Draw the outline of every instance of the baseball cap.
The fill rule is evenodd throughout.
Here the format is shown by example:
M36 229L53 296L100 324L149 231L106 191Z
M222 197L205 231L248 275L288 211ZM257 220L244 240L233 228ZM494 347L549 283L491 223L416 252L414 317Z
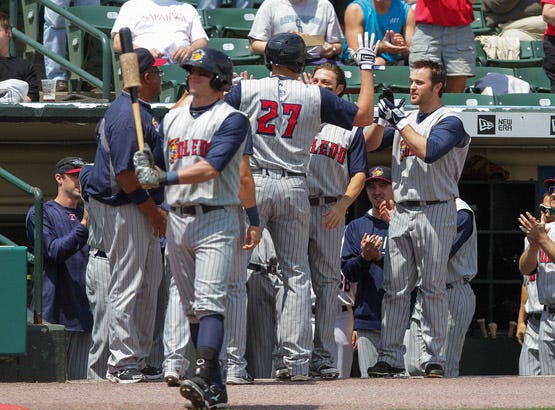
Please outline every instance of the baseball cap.
M144 48L138 48L133 51L138 55L139 72L144 73L150 69L154 67L162 66L168 62L168 59L158 58L154 58L150 52L150 51Z
M78 157L65 157L59 161L56 165L55 170L55 174L70 174L79 173L83 167L86 163L82 158Z
M388 167L379 166L375 166L375 167L370 168L368 172L368 178L367 176L366 182L377 179L382 180L390 184L392 183L392 178L391 169Z
M543 183L545 188L549 188L550 186L555 185L555 177L551 178L545 179Z

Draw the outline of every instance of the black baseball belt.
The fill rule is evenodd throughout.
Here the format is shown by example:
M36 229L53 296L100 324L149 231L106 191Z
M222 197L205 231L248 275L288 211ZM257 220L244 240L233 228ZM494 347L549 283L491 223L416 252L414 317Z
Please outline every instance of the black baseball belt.
M322 206L327 204L334 203L338 201L338 197L324 196L322 197L313 197L309 198L309 202L311 206Z
M421 207L425 206L438 204L450 202L446 200L434 200L426 201L411 200L407 201L402 201L397 204L407 207Z
M266 274L277 274L277 266L273 265L266 265L253 263L249 263L248 265L248 269L258 272Z
M169 207L172 211L181 215L191 215L204 214L212 211L224 209L226 208L223 206L196 205L184 205L186 206L173 207ZM198 211L201 209L202 213Z

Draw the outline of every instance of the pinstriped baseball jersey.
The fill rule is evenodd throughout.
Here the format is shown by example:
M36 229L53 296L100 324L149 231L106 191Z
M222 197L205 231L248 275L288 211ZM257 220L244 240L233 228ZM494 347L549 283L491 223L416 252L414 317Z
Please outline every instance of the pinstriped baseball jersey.
M473 213L473 230L471 235L453 256L448 263L446 282L448 284L464 279L469 282L477 273L477 230L474 215L474 213L468 204L460 198L456 198L456 203L457 211L464 209Z
M308 149L314 137L320 129L321 119L321 96L319 87L312 85L307 85L295 80L281 78L277 76L258 80L241 81L241 103L239 109L244 112L249 114L253 134L257 134L253 141L254 152L251 158L251 168L283 169L295 173L305 173L309 159Z
M550 260L543 250L540 250L538 257L537 280L537 286L539 302L543 305L555 305L555 266L554 262ZM552 226L547 234L551 241L555 241L555 230L552 224L547 224L546 227Z
M395 203L410 200L448 200L458 197L458 181L463 168L470 142L470 137L466 137L462 146L456 146L436 161L432 163L426 163L418 158L402 138L400 133L396 130L393 145L393 157L392 176L394 197ZM430 114L421 122L417 123L417 111L407 113L407 119L416 132L427 137L432 127L444 118L456 115L450 110L443 106Z
M528 296L527 300L525 304L525 312L529 314L534 313L541 313L544 307L540 304L538 296L537 279L537 272L532 273L534 274L528 275L523 275L523 282L526 287L527 292ZM526 237L524 240L524 250L529 246L529 242ZM546 228L551 227L552 228L555 222L546 224Z
M360 150L365 157L364 138L361 129L357 127L351 130L347 130L330 124L322 124L320 131L313 140L310 150L310 159L308 169L309 169L307 182L310 197L325 196L340 196L344 194L350 180L351 175L356 172L366 172L367 164L362 165L364 168L353 170L349 168L349 153L351 149L358 150L354 155L360 155Z
M229 115L237 111L226 103L220 100L205 112L195 118L190 113L190 104L170 111L164 120L164 151L167 171L173 171L190 166L206 156L212 138ZM172 206L176 206L188 204L221 205L240 205L238 196L239 186L239 176L238 172L244 149L246 139L227 165L222 171L218 177L202 183L173 185L166 187L166 202Z

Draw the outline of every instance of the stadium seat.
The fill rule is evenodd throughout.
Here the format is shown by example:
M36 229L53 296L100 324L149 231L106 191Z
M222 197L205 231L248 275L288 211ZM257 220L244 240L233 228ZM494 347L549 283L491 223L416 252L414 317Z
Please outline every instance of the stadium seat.
M528 82L530 85L532 92L550 92L551 88L551 84L542 67L524 67L522 68L515 68L514 71L516 77Z
M478 94L460 93L443 93L442 100L445 105L473 106L495 105L495 100L493 96L487 95Z
M21 4L23 20L24 33L33 40L40 42L40 35L43 29L41 17L41 5L35 0L21 0ZM36 55L36 51L32 46L25 44L24 54L26 59L33 61Z
M497 105L512 106L539 106L543 107L548 106L555 106L555 94L543 93L528 93L524 94L505 94L496 96L495 98Z
M487 59L487 65L491 66L516 68L519 67L524 67L541 66L543 59L543 42L540 41L542 47L538 47L537 41L530 41L520 40L520 55L518 60Z
M161 86L162 92L160 99L161 102L174 102L181 97L186 88L187 72L178 64L166 64L159 67L164 73Z
M271 72L267 69L265 65L234 65L234 72L239 75L242 71L247 71L249 75L253 75L255 79L259 79L271 76Z
M486 66L487 64L487 56L483 48L480 40L476 39L475 38L474 42L476 57L476 65L479 66Z
M374 70L374 86L376 90L380 90L384 88L389 88L394 91L406 93L410 92L410 70L408 66L388 66L383 70Z
M68 59L74 64L89 71L94 70L98 64L99 47L100 43L97 39L89 35L77 26L68 21L67 27ZM67 8L69 12L103 32L110 38L110 32L119 12L120 8L116 6L76 6ZM121 88L121 81L119 73L119 66L111 46L112 65L114 76L114 89L118 92ZM80 90L81 82L81 78L74 73L70 73L69 80L77 80L77 89Z
M204 21L203 23L209 37L222 37L243 38L247 38L253 23L257 10L253 8L248 8L244 9L238 8L217 8L204 10Z
M217 49L228 55L234 64L254 64L262 61L262 56L250 54L250 43L248 39L220 38L209 38L209 47Z
M485 24L485 19L482 12L480 8L473 8L474 16L474 20L471 24L472 30L475 36L479 35L483 35L490 34L494 33L494 30Z

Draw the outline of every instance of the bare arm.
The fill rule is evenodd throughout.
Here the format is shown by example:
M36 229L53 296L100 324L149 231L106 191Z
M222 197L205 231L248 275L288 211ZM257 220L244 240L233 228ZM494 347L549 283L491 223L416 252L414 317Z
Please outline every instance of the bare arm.
M365 172L358 172L352 176L345 192L338 202L332 207L324 213L325 220L323 226L328 229L336 229L345 216L347 209L354 201L363 189L366 177Z
M425 160L426 154L427 142L427 138L422 135L417 133L410 125L406 125L403 129L399 131L401 135L407 144L419 159Z
M243 208L248 209L256 206L255 184L250 167L248 155L243 155L240 167L240 182L239 195ZM260 241L260 230L259 226L249 225L246 235L245 242L241 249L247 250L254 249Z
M190 57L194 51L200 48L207 47L209 42L204 38L200 38L193 41L190 45L186 46L180 46L172 53L171 60L178 63L182 63Z
M260 55L264 55L267 42L268 41L266 41L251 39L251 50L252 54Z
M539 251L539 246L535 243L531 242L528 247L524 250L520 257L519 262L519 270L522 275L527 275L532 273L536 269L537 265L537 255Z
M373 70L361 70L361 81L359 97L357 101L358 110L353 123L354 126L366 126L373 123L374 111L374 87Z
M344 17L345 27L345 36L348 47L356 51L358 47L358 34L363 34L363 12L360 6L355 4L351 4L346 8Z
M548 24L555 25L555 5L553 4L545 4L543 5L542 14L543 20Z
M381 145L384 131L384 127L380 125L376 124L372 124L371 126L367 127L365 131L364 136L366 147L367 152L371 152L377 149Z
M179 168L177 172L178 176L178 184L193 184L205 182L215 178L219 176L220 172L204 159L201 159L200 161L188 167L184 168Z
M526 330L526 325L527 315L524 308L527 301L528 296L526 286L522 283L521 292L520 304L517 322L516 337L521 346L523 343Z

